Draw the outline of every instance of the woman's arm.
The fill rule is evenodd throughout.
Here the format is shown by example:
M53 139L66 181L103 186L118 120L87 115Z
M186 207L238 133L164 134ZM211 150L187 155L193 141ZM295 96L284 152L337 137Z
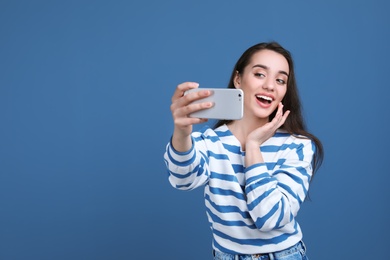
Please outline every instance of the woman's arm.
M207 119L195 118L189 117L190 113L213 106L210 102L205 102L197 104L192 104L193 101L209 96L212 93L208 90L185 94L188 89L198 88L199 84L194 82L186 82L178 85L172 97L171 111L174 123L174 131L170 142L167 146L164 158L169 174L169 180L172 186L179 189L192 189L203 184L208 178L208 171L206 153L201 151L207 148L200 142L195 146L195 142L191 134L193 129L192 125L202 123L207 121Z
M208 162L209 160L207 156L207 148L201 132L195 132L191 137L191 148L185 152L179 152L173 147L171 142L167 145L165 155L164 153L164 158L168 172L169 178L168 176L169 181L173 187L182 190L191 190L205 184L208 180L210 175Z
M299 209L307 194L312 173L312 161L315 149L312 141L308 139L300 139L296 138L296 141L283 148L281 156L278 161L281 165L276 165L272 172L268 168L266 163L257 163L247 168L245 173L246 183L245 191L247 196L247 203L249 212L256 225L260 230L267 231L280 228L294 221Z

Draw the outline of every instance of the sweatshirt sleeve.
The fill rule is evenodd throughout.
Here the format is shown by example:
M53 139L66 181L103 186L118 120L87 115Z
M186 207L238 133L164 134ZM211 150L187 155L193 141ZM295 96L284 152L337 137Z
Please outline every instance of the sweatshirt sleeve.
M291 222L295 221L295 218L307 194L312 173L312 162L315 149L314 143L308 139L300 139L301 143L291 145L283 153L277 163L279 166L270 171L266 163L261 163L253 165L247 168L245 174L246 183L245 190L247 197L247 204L249 212L257 228L263 231L268 231L280 228Z
M192 146L190 150L186 152L179 152L174 149L170 141L166 147L166 151L164 155L164 159L168 172L168 178L171 185L175 188L182 190L191 190L203 185L208 181L209 176L209 172L207 152L205 145L202 141L195 141L195 137L192 137Z

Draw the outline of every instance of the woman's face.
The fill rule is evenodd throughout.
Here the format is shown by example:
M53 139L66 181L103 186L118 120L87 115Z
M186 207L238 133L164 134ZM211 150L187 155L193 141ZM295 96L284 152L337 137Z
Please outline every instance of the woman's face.
M241 74L237 74L234 81L235 87L243 90L244 94L244 98L245 116L254 116L258 118L268 118L271 113L276 109L286 93L289 73L289 66L287 61L284 56L276 52L269 50L261 50L253 55L249 64L246 66Z

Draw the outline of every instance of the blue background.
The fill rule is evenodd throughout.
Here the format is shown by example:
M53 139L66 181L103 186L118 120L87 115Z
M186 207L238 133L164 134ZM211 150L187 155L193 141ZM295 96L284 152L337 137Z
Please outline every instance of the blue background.
M309 202L304 203L299 216L310 259L384 259L388 254L389 214L389 193L388 149L390 142L387 136L390 56L390 5L388 1L337 1L282 0L278 1L73 1L20 1L0 0L0 259L136 259L144 253L143 259L211 259L211 236L206 219L202 189L186 192L175 190L168 183L162 156L172 131L170 99L176 85L184 81L198 81L202 87L226 87L234 63L246 48L261 41L277 40L292 52L295 59L298 82L309 129L323 141L326 153L324 164L312 182Z

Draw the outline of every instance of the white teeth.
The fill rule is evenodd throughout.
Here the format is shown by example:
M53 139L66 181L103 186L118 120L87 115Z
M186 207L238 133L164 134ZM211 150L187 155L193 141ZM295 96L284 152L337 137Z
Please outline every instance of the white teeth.
M260 95L256 95L257 98L261 98L269 101L272 102L272 98L267 96Z

